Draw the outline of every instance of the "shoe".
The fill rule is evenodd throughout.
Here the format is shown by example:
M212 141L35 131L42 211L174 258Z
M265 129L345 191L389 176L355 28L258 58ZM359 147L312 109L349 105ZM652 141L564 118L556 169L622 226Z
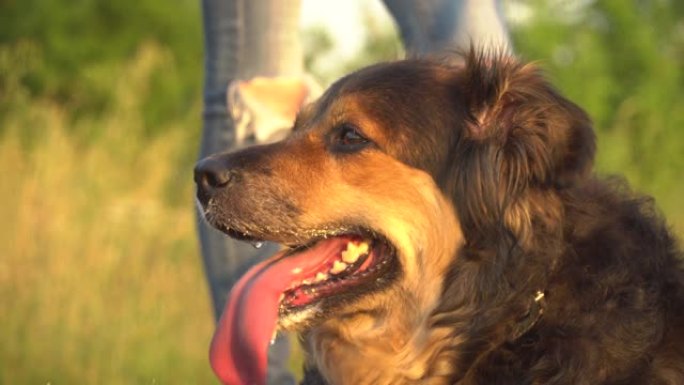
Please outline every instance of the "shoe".
M321 93L321 87L308 77L256 77L249 80L237 80L230 83L227 92L227 107L230 115L234 121L236 137L236 146L241 147L253 144L260 144L269 143L283 139L289 134L297 114L303 105L316 99Z

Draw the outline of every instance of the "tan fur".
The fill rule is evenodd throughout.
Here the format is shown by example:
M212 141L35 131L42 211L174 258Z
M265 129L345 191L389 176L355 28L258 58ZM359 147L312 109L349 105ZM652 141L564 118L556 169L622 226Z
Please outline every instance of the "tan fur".
M434 184L428 175L388 158L370 159L363 166L328 176L328 194L331 186L335 186L335 192L318 198L310 202L318 210L310 210L313 222L325 221L318 215L332 213L352 215L356 218L365 218L367 227L381 229L398 250L397 255L403 267L403 275L398 284L387 290L364 297L344 312L349 315L332 318L306 334L305 344L320 371L334 384L395 384L413 381L433 375L444 376L450 370L447 364L435 359L441 350L439 345L454 345L443 330L428 327L429 315L437 304L443 285L439 280L425 280L424 277L443 277L448 264L456 251L453 235L461 233L451 206ZM368 172L381 167L389 179L368 183L357 170ZM377 313L377 309L391 309L391 312ZM403 306L382 306L400 302Z

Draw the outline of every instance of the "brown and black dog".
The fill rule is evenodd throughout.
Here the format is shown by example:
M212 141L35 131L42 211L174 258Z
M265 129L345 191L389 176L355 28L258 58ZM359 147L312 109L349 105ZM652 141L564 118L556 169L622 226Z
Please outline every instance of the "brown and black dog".
M212 366L223 382L236 385L265 383L266 351L276 330L298 331L308 358L304 384L358 385L421 384L684 384L684 274L677 245L649 199L633 195L620 180L601 180L591 173L595 144L590 120L580 108L560 95L535 68L505 55L471 52L456 59L412 59L369 67L338 80L318 101L300 111L291 136L277 143L216 155L200 161L195 171L198 198L208 222L236 239L276 241L288 248L251 269L233 289L211 346Z

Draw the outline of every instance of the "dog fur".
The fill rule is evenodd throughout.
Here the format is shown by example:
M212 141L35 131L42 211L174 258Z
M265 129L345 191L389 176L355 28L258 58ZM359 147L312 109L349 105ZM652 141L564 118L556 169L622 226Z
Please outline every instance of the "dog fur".
M599 179L592 171L596 140L587 114L558 93L535 67L506 55L472 51L456 58L411 59L372 66L347 76L335 83L318 101L301 110L291 136L280 142L212 157L233 176L230 185L209 191L200 184L198 194L208 221L231 234L297 246L317 235L363 228L382 235L395 247L398 270L380 286L346 294L317 313L282 319L280 327L298 332L308 358L304 384L356 385L363 384L638 384L667 385L684 384L684 272L675 240L649 198L635 194L618 178Z

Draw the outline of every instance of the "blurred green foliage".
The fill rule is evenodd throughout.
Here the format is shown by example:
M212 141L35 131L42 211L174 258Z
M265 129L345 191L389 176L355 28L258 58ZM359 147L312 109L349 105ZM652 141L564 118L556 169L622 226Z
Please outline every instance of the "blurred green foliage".
M371 14L365 13L363 23L368 35L360 48L360 53L353 57L342 60L336 59L332 53L335 47L335 42L322 25L311 27L302 34L304 51L304 65L308 72L314 75L322 84L329 85L342 75L349 73L360 68L380 62L399 59L403 57L404 53L403 47L395 30L385 26Z
M516 48L528 59L537 60L547 69L552 81L572 100L588 111L594 120L599 142L597 161L599 172L624 174L638 188L656 196L660 205L680 230L684 228L684 202L684 130L684 49L684 2L672 0L640 1L611 0L572 2L537 0L525 3L534 11L528 21L516 26L514 35Z
M197 250L191 206L191 170L196 154L201 123L202 44L199 0L0 0L0 175L0 315L0 384L47 383L167 384L212 382L205 354L213 322ZM652 194L680 235L684 235L684 10L684 2L677 0L508 0L516 51L525 59L538 60L554 84L593 116L599 140L598 172L626 174L636 189ZM395 32L382 29L369 17L371 35L359 57L322 66L333 43L321 30L305 33L306 65L324 83L365 64L398 58L402 53Z
M92 0L0 0L0 46L19 48L21 57L14 64L22 69L20 84L31 98L48 98L67 109L73 119L102 113L112 102L112 89L118 80L111 76L134 56L143 44L158 44L166 52L165 65L149 78L149 95L143 103L146 134L155 134L165 123L186 115L198 95L198 88L201 83L202 38L201 33L200 5L198 0L120 0L114 1ZM6 81L6 73L0 73L0 89ZM83 140L98 132L85 132ZM2 103L0 111L9 107Z

